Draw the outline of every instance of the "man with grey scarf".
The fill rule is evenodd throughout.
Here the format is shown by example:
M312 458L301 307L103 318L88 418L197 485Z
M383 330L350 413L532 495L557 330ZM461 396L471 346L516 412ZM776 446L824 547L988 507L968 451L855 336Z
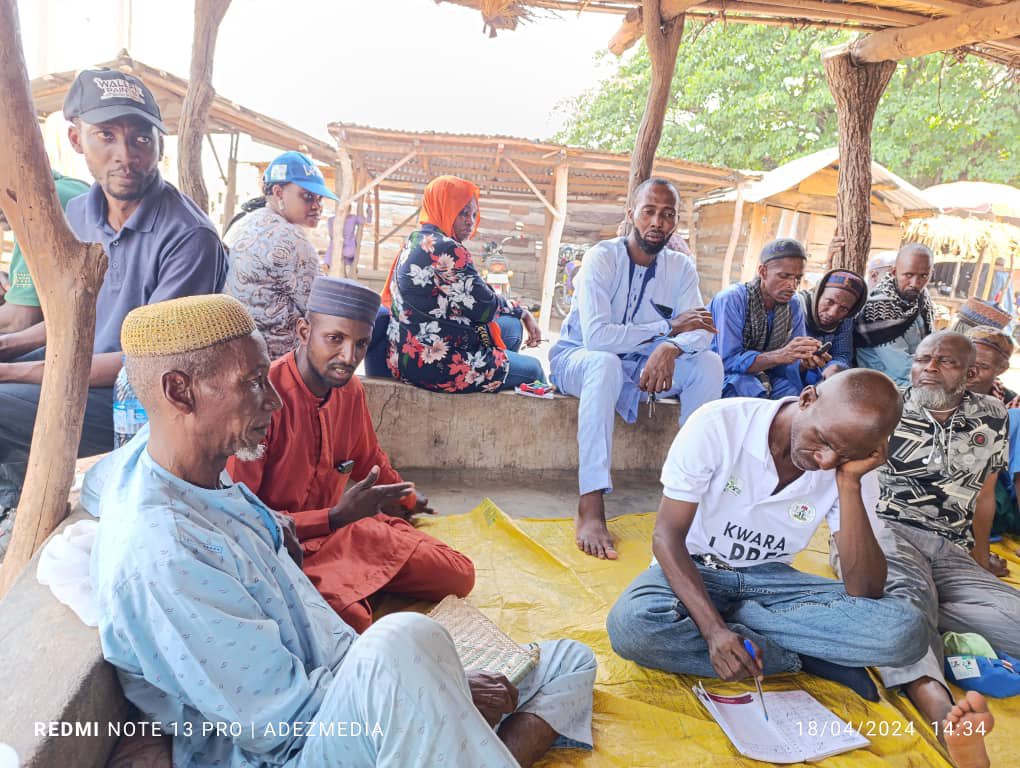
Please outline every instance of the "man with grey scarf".
M934 308L926 287L931 277L933 260L932 251L922 244L912 243L903 246L898 252L893 270L878 282L856 319L854 341L857 365L884 372L901 387L910 384L911 359L920 342L934 330Z
M730 285L714 296L709 307L717 332L712 348L722 357L725 371L722 397L762 397L774 399L800 394L802 386L801 371L823 367L831 358L828 354L816 355L821 343L807 335L803 306L794 296L804 272L807 255L802 245L794 239L782 238L767 243L759 256L758 277L749 282Z

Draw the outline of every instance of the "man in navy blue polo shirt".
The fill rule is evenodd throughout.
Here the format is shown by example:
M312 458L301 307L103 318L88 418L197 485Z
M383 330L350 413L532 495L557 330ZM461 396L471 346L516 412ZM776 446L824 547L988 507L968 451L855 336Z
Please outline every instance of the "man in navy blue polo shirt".
M121 365L120 328L126 313L139 306L183 296L221 292L227 265L224 248L210 219L195 203L161 178L157 165L162 156L165 130L158 105L150 91L138 78L115 70L84 70L73 83L64 102L64 115L71 123L67 132L74 150L83 155L95 181L88 192L72 200L66 208L67 221L80 241L102 243L108 255L108 269L97 299L96 327L89 392L78 456L92 455L113 449L112 386ZM2 510L18 504L35 419L44 365L42 349L0 367L0 555L6 543Z

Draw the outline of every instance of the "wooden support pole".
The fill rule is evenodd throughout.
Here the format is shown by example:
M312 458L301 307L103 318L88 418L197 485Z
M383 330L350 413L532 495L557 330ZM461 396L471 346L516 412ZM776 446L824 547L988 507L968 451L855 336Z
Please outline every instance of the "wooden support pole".
M380 187L376 186L374 193L374 214L373 218L374 234L373 241L374 245L373 254L373 270L379 270L380 248L380 239L379 241L381 211L380 210Z
M204 211L208 212L208 194L203 178L201 153L203 136L205 135L209 110L215 94L212 84L213 64L218 28L230 4L230 0L195 0L193 41L189 85L182 104L178 130L178 170L180 190L192 199Z
M643 0L643 27L652 66L650 90L632 154L628 187L627 208L632 207L633 193L637 186L650 177L661 135L680 43L684 27L684 15L668 20L662 19L660 9L663 0Z
M393 227L379 240L380 244L385 242L400 231L404 227L418 218L421 208L419 207L404 219Z
M360 270L360 259L361 249L364 233L364 224L362 223L355 226L355 254L353 263L351 265L348 277L356 278ZM358 188L366 184L368 177L368 173L364 166L359 164L357 167L355 178L355 187ZM356 216L361 220L365 220L365 210L366 196L361 196L357 201L355 212ZM377 191L378 186L374 187Z
M980 297L983 301L990 301L990 294L995 271L995 266L994 261L990 261L982 289Z
M20 244L32 275L46 321L47 333L44 372L26 476L10 543L0 576L0 598L5 594L44 540L68 514L68 500L83 422L96 319L96 300L108 263L101 245L80 243L69 228L58 200L32 99L21 40L16 0L0 0L0 135L5 143L0 151L0 207Z
M881 97L896 67L896 63L891 61L858 65L854 64L848 51L844 47L826 52L823 59L827 80L836 104L839 141L839 165L835 232L844 239L845 245L841 255L835 260L834 266L864 275L870 250L872 217L871 212L872 154L871 133L874 115Z
M955 263L951 288L950 294L950 298L955 299L957 298L957 290L961 273L962 261L962 255L957 257L956 263Z
M239 141L239 134L235 132L230 135L230 145L227 169L226 191L222 216L221 231L225 230L234 215L236 204L237 157Z
M345 219L349 212L351 199L353 195L354 185L354 171L351 157L343 144L338 144L335 174L335 193L339 199L336 205L336 212L333 224L333 254L329 272L332 277L344 277L344 265L343 252Z
M736 191L735 206L730 235L723 261L720 286L720 290L726 288L731 282L732 263L742 227L743 210L744 206L743 195L743 184L737 184Z
M539 325L544 335L549 332L552 312L552 299L555 288L558 263L558 255L567 214L567 204L569 173L569 165L562 163L556 166L554 176L554 195L555 211L547 220L548 224L544 244L544 264L540 310Z
M686 208L688 228L688 244L691 251L692 258L696 265L697 261L696 241L697 243L697 229L695 219L696 216L693 196L689 196L686 203Z
M751 210L750 230L741 271L741 281L746 282L752 279L756 274L760 253L766 242L767 209L764 203L754 203Z
M981 270L988 250L988 246L984 245L981 250L972 273L968 291L968 297L972 298L977 296L979 286Z
M978 42L986 42L1008 38L1020 34L1020 0L1012 2L984 7L902 29L892 28L878 31L859 39L851 44L851 53L854 63L861 64L900 60L956 48Z

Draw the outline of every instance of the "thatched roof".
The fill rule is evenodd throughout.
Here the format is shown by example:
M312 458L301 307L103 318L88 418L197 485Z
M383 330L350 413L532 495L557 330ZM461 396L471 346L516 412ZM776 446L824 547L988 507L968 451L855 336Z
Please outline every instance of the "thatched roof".
M1000 0L874 0L868 2L847 2L843 0L705 0L685 9L690 18L740 23L802 27L844 28L864 32L911 27L942 17L953 16L980 8L1002 4ZM634 26L642 0L438 0L478 9L490 30L514 29L519 21L554 12L596 12L616 14L629 18L625 23ZM1020 69L1020 37L976 43L961 50ZM682 0L663 0L663 15L668 14L671 6L685 8L689 3ZM634 41L633 34L627 33L628 45Z
M910 220L905 227L904 239L908 242L921 242L931 248L935 254L961 258L966 261L975 261L986 248L984 263L994 262L995 258L1002 258L1007 266L1012 266L1012 259L1020 259L1020 227L1006 223L977 218L970 218L948 215L939 215L934 217Z

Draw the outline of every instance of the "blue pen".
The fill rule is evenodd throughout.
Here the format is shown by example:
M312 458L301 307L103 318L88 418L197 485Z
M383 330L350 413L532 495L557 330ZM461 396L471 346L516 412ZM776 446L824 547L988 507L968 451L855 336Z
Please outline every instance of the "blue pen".
M763 696L762 686L757 675L754 678L765 720L768 721L768 715ZM746 652L751 656L752 660L756 660L756 654L753 645L748 639L744 639L743 642Z

